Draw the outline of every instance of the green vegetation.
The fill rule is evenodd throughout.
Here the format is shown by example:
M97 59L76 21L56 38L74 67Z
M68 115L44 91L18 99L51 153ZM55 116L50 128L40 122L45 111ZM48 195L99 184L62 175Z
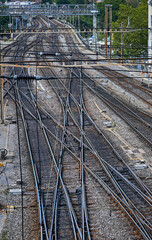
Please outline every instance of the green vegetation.
M0 17L0 29L8 29L9 17L5 16L6 17Z
M124 56L133 56L144 55L147 53L148 29L147 31L148 25L148 7L147 0L105 0L101 3L97 3L97 7L100 13L98 15L98 28L104 29L105 21L105 5L108 4L112 5L112 11L113 29L121 30L121 24L123 23L124 30L126 27L142 29L128 33L123 33L124 52ZM94 1L84 0L41 0L45 2L60 4L86 4L91 3ZM115 54L121 54L121 48L120 48L122 33L113 33L113 48ZM80 24L81 28L92 28L93 22L91 16L80 16ZM102 33L98 35L98 39L103 40L105 35ZM78 21L77 17L74 17L74 21L76 26L78 25ZM69 23L71 18L68 18ZM86 36L89 37L90 35Z
M139 3L135 9L134 6L130 4L124 4L120 5L120 8L117 14L118 18L118 19L113 25L113 27L118 29L119 31L122 23L123 23L123 28L129 27L131 28L135 28L139 29L141 28L144 30L137 30L133 32L129 33L124 33L124 56L132 56L145 55L147 52L146 47L147 49L148 33L148 29L147 31L148 23L148 9L147 0L142 0L140 4ZM121 33L116 33L113 35L114 39L113 44L115 52L121 54L120 46L121 40Z
M116 13L119 9L119 5L123 3L125 3L126 0L103 0L105 1L101 3L97 3L97 7L100 13L99 12L98 19L99 19L98 23L100 27L103 27L104 25L105 7L105 4L111 4L113 9L113 21L115 22L117 19L118 18ZM51 4L55 3L58 4L88 4L92 2L88 0L42 0L42 3L46 3L47 2ZM92 17L88 16L81 16L81 25L83 26L90 27L91 29L92 25ZM131 0L133 1L135 0Z
M7 29L8 28L9 18L8 16L0 16L0 29ZM4 8L4 12L7 7L8 9L8 6L0 6L0 10L3 11ZM1 2L4 3L4 1Z
M7 231L2 231L1 235L0 240L7 240L8 239L7 236Z
M139 2L138 0L126 0L126 2L129 6L130 5L135 8L136 7L138 6Z
M113 14L112 12L113 17L111 18L113 18L113 22L115 22L118 18L117 13L119 9L120 5L120 4L124 4L125 2L125 0L104 0L104 2L100 3L97 4L97 8L99 9L100 13L99 19L100 17L101 25L99 26L103 27L104 26L105 16L105 5L108 4L112 5L112 10Z

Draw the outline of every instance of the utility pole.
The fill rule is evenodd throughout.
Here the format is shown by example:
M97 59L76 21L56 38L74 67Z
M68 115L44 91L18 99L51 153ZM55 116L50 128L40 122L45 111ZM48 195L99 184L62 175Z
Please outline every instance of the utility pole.
M105 7L105 44L106 52L105 56L107 59L108 55L108 42L107 44L108 36L108 30L110 30L110 58L111 60L112 50L112 46L111 48L112 42L112 5L108 4L106 4ZM108 20L109 18L109 22Z
M97 15L98 11L95 9L94 8L91 12L93 15L93 44L95 47L96 52L97 50Z
M108 32L108 5L105 5L105 47L106 53L105 57L107 58L108 53L108 49L107 46L108 48L107 44Z
M109 25L110 29L110 59L111 61L112 51L112 4L110 7L110 17L109 15L110 27Z
M97 11L94 11L93 16L93 39L95 46L95 50L97 50L97 28L96 30L97 26Z
M3 93L3 78L0 78L0 85L1 99L1 123L4 123L4 108ZM3 60L2 51L2 46L0 41L0 60L2 65ZM3 69L1 64L0 69L0 75L1 77L3 73Z
M23 17L21 17L22 25L21 27L23 31Z
M78 14L78 32L80 29L80 16Z
M121 56L122 60L121 63L123 63L124 49L124 45L123 47L124 42L123 44L124 39L123 26L123 21L121 24Z
M151 62L152 54L152 0L149 0L148 3L148 62L151 63L152 61Z
M74 27L74 16L72 16L72 24Z
M18 20L16 16L15 20L16 18L16 29L17 31Z
M9 15L9 24L11 24L11 15Z
M14 17L12 17L12 28L14 28Z

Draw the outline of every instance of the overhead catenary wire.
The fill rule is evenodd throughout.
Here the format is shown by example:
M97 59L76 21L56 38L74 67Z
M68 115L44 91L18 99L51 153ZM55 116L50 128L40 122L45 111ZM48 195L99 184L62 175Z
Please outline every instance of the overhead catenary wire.
M46 125L43 125L42 121L40 121L42 119L36 119L36 121L39 121L41 128L42 127L46 129L45 126ZM71 149L68 149L69 146L64 145L64 147L69 151ZM57 141L57 136L56 135L54 136ZM59 143L64 144L62 142ZM85 164L84 167L86 168ZM57 90L57 89L58 88L54 89ZM24 104L22 103L21 103L22 105ZM69 111L70 112L70 108ZM20 80L19 79L19 81L20 81ZM53 82L53 81L52 80L52 82ZM68 94L69 94L69 93L68 92ZM38 110L38 109L37 108L37 110ZM71 113L69 113L69 114L70 114ZM46 135L46 137L47 137L47 136ZM59 139L58 140L59 142ZM110 192L110 189L109 190ZM128 210L128 209L127 208L127 210Z

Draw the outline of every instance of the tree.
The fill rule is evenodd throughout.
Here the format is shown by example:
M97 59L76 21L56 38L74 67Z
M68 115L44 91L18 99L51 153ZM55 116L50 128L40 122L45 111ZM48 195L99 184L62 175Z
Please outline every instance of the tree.
M118 18L117 13L119 10L120 4L124 4L125 2L125 0L104 0L104 2L100 3L97 4L97 6L100 12L100 20L101 24L99 24L103 27L104 27L105 17L105 5L107 4L111 4L112 6L112 14L113 18L112 16L114 23Z
M138 6L139 2L138 0L126 0L126 3L130 5L134 8L136 8Z
M9 19L10 18L6 16L4 17L0 17L0 27L4 28L2 29L7 29L8 27Z
M122 4L118 12L118 20L113 24L114 28L118 28L119 31L120 29L121 24L123 21L123 26L124 28L129 27L134 29L134 30L133 32L128 33L124 33L124 56L128 57L129 56L134 56L145 55L147 52L148 31L147 29L148 27L148 11L147 0L142 0L140 5L139 3L138 8L134 8L130 5L126 4ZM121 54L121 46L120 48L121 40L121 33L116 33L113 35L114 39L113 44L115 53L117 53ZM130 24L128 27L128 16L130 19ZM138 30L135 30L137 27Z

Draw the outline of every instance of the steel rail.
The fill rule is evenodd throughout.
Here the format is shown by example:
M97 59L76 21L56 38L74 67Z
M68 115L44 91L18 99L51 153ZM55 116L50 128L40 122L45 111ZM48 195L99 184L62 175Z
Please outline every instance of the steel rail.
M82 74L82 70L81 68L80 77L80 124L81 142L80 146L81 148L81 158L80 156L81 162L81 173L82 191L82 229L83 233L82 238L83 240L87 239L85 237L85 221L86 223L88 238L90 240L91 240L90 230L89 228L88 219L87 206L86 202L85 187L85 176L83 164L84 164L84 133L83 135L84 129L84 123L83 106L83 89Z
M71 152L71 150L68 149L68 147L65 146L65 147L68 151L71 152L72 155L73 155L75 158L78 159L78 157L74 155L73 152ZM89 173L91 170L87 167L87 169L89 169ZM58 139L58 141L61 141ZM79 161L82 161L79 159ZM56 136L54 136L56 138ZM94 172L93 174L95 174ZM137 225L137 222L136 225ZM96 176L97 177L97 175ZM41 123L40 123L41 124ZM86 167L86 166L85 166ZM122 201L122 200L121 201ZM125 204L125 203L124 203ZM127 206L128 206L128 205ZM127 207L128 208L128 207ZM125 211L126 211L126 210ZM127 213L128 214L128 213ZM146 238L147 239L147 238Z
M83 237L84 235L84 226L83 227ZM88 223L87 225L87 230L88 228ZM82 206L84 205L83 203ZM86 210L85 213L86 215ZM84 225L84 223L82 224ZM84 191L83 190L83 192L84 192ZM84 222L84 221L83 220L83 222Z
M80 55L84 56L85 54L79 51L78 47L75 47L75 48L77 52L78 53L74 53L78 58L78 59L82 60L80 58ZM85 71L85 75L90 79L95 82L86 72ZM113 72L116 72L116 70L109 69ZM127 78L127 76L126 76L122 74L120 74L124 77L122 78L126 77ZM152 92L152 90L146 89L147 90ZM106 68L102 70L106 70L109 68ZM132 77L128 77L129 78L133 79L132 78ZM91 60L90 57L89 59ZM117 100L119 101L118 98ZM67 36L66 35L66 37L67 37ZM71 41L71 38L70 39ZM97 68L97 70L98 70L98 69ZM138 80L138 82L139 82L139 81ZM100 85L100 87L101 87L101 86ZM104 88L104 90L105 90L105 89ZM151 96L151 95L150 94L150 96ZM139 116L138 115L138 117L139 117Z
M42 217L41 219L41 209L40 200L38 187L37 178L35 170L35 166L33 165L31 152L29 147L29 143L28 138L27 141L29 152L32 165L33 169L34 175L36 185L37 197L38 195L39 208L40 222L40 226L42 222L41 221ZM25 134L27 138L27 134L25 123L24 120L23 111L22 113L22 109L20 106L20 110L19 108L23 122L23 125L25 129ZM18 96L17 85L16 86L16 93L15 93L15 89L13 84L14 92L14 94L17 94ZM42 234L42 226L41 229L41 239L43 239ZM18 50L20 46L20 45L19 43L17 46ZM16 55L15 57L17 57Z
M63 105L61 101L60 101L62 108L64 119L63 127L62 140L60 152L59 163L60 175L61 173L61 166L63 155L64 148L63 143L65 140L65 136L67 120L67 110L66 110L68 102L69 102L69 99L67 95L67 98L65 106ZM52 212L52 218L50 232L50 239L52 239L53 223L54 213L55 215L55 224L57 221L57 202L56 200L57 196L56 198L58 184L59 178L59 173L57 176L56 190L54 194L54 204ZM76 231L73 227L74 232L74 236L76 240L77 239L76 235ZM55 235L57 240L57 234L55 230ZM56 231L56 226L55 229Z
M62 182L61 179L61 174L60 169L57 169L58 178L59 176L60 178L60 182L61 180L62 184L66 197L68 206L69 206L69 210L71 218L73 228L73 232L74 232L75 239L77 239L76 234L75 226L76 224L76 226L78 230L79 236L81 233L79 229L78 226L76 219L76 215L75 217L74 210L70 207L73 206L69 204L72 204L70 203L70 199L68 198L68 194L66 189L64 185L63 187L63 180ZM49 150L51 153L52 155L53 153L53 152L51 148L51 146L49 142L48 138L44 129L43 128L43 132L47 142L49 149ZM31 91L30 92L30 93L32 97L33 99L34 97ZM38 111L38 108L37 111L39 118L40 120L40 115ZM53 157L54 162L55 161L55 157ZM75 221L75 225L74 224ZM56 166L57 168L57 165Z
M95 126L98 131L104 138L108 143L113 150L114 152L121 161L123 161L123 162L129 169L132 173L133 173L133 172L125 162L119 154L114 148L111 143L107 139L101 131L94 122L89 115L87 116L89 116L91 121ZM134 178L136 176L137 179L140 180L138 178L134 173ZM93 154L95 150L94 149L93 147L93 152L92 152ZM90 146L93 146L91 145L93 144L89 143ZM148 190L144 188L145 192L146 191ZM77 125L78 127L78 123L75 122ZM151 192L148 192L149 195ZM145 197L147 198L146 194ZM72 112L71 115L72 117ZM140 182L143 184L141 181ZM87 138L86 140L88 140Z
M47 116L52 119L55 124L63 130L64 128L64 126L60 123L48 112L37 102L37 107ZM67 134L66 136L70 135L71 136L78 142L80 143L81 142L80 139L77 138L70 130L66 129L65 128L65 133ZM34 105L33 99L31 102L31 99L25 94L20 90L19 89L17 90L21 93L20 94L24 96L24 98L26 98L29 103L33 102ZM34 118L34 115L32 115L24 104L23 102L22 105L25 111L29 113L28 114ZM86 149L91 150L91 148L89 148L89 146L84 143L83 144L83 145ZM9 91L6 93L11 97L13 101L15 101L13 97Z
M80 162L82 161L68 148L65 144L65 148ZM47 130L57 141L61 143L61 141L57 138L56 137L56 136L52 134L49 130ZM128 208L128 204L126 205L126 202L123 202L126 206L128 210L129 209L130 211L133 209L129 208ZM136 227L137 225L139 229L142 233L142 231L137 224L136 222ZM128 214L132 220L132 218L131 216L128 211ZM151 239L149 238L144 238L147 239ZM91 171L88 167L86 168L89 169ZM135 221L136 220L132 221L135 222ZM126 209L125 211L127 211Z
M105 67L105 69L100 68L96 67L93 68L100 72L104 75L106 75L110 80L115 82L119 84L119 85L123 87L129 91L134 94L134 92L129 90L128 87L124 86L123 83L124 82L130 85L136 87L134 88L140 89L144 94L146 91L146 94L152 97L152 90L148 88L138 85L142 83L142 82L135 79L137 77L130 77L125 75L121 73L120 72L118 76L118 72L115 70L110 69ZM136 84L133 82L128 81L127 79L136 81L139 84ZM140 98L144 101L146 99L141 98L140 95L136 94L134 95ZM109 71L109 69L112 74L111 75L107 72L105 71ZM119 78L120 80L117 79Z
M119 77L117 71L115 70L110 69L110 71L114 74L111 74L115 76L114 77L114 82L115 80L118 84L123 86L123 85L119 80L115 79L115 77L120 78L124 80L124 78L135 79L136 82L141 83L141 81L137 81L135 78L126 76L124 74L120 74L119 72ZM131 85L134 86L139 89L143 92L145 93L145 90L149 96L152 96L152 90L145 88L134 83L130 82L125 79L125 83L126 82ZM93 68L97 70L98 71L103 73L101 74L104 74L110 78L110 79L113 78L113 77L110 76L110 74L105 72L105 70L109 70L109 68L100 69L102 68L100 67L95 67ZM81 55L83 57L87 55L83 53L78 49L79 48L75 46L76 52L74 54L79 60ZM90 59L89 54L86 60L94 61L94 59ZM141 97L141 96L137 94L136 96L137 96L143 100L144 101L146 100L142 98ZM129 91L133 93L135 92L131 91L127 88L125 88ZM152 104L150 103L146 101L146 103ZM71 41L71 38L70 39Z
M65 148L78 160L79 160L80 163L82 161L79 159L78 158L73 152L72 153L70 149L69 151L69 149L65 144ZM56 138L56 136L52 134L49 130L46 129L51 135L61 143L63 142L61 140ZM42 127L42 125L41 125L42 123L40 123L41 127ZM126 207L128 208L128 204ZM124 204L126 204L125 201ZM131 210L130 207L129 209ZM43 126L44 127L44 124ZM122 200L121 199L121 201L122 201ZM137 223L136 224L137 226ZM147 239L147 238L146 237L146 239Z
M75 239L77 239L76 234L75 228L74 225L75 223L79 236L81 237L79 238L83 238L81 236L81 232L79 227L77 223L76 216L74 212L74 210L70 201L70 199L68 195L68 193L62 178L58 167L55 159L54 156L49 140L44 127L42 126L44 125L41 125L42 129L44 132L45 137L47 142L47 144L52 155L53 159L56 169L56 170L59 175L62 186L64 190L68 205L71 218L72 222L73 228ZM62 140L61 143L63 144Z
M109 172L107 168L104 166L102 166L104 170L109 177L109 178L112 182L115 187L122 196L124 199L125 200L124 196L125 194L120 187L113 176L112 176L111 172ZM82 129L79 130L82 132ZM83 98L82 101L83 103Z
M64 121L64 127L63 131L65 131L65 127L67 118L67 113L66 108L68 107L66 107L68 103L69 100L67 95L67 98L66 105L64 104L60 96L58 94L58 97L62 106L62 110L64 108L65 109L64 112L64 119L65 123ZM52 229L53 225L51 225L50 235L50 239L51 239ZM76 235L76 231L74 231L74 235L75 239L77 239ZM61 148L63 148L63 142L61 142ZM79 232L79 234L82 240L82 236L80 234ZM74 224L73 226L73 231L74 229ZM69 87L70 89L70 84ZM44 74L44 71L43 72ZM58 172L59 174L59 171Z
M152 194L150 190L149 192L149 189L144 185L143 184L141 181L134 173L126 163L120 155L115 149L108 139L105 136L97 126L92 119L89 114L88 114L86 109L85 108L85 112L90 119L91 121L95 126L97 130L104 138L108 143L114 152L121 161L125 164L132 174L140 184L140 186L142 186L147 193L151 195L151 199L152 198ZM70 92L69 93L72 98L76 103L77 107L80 107L79 103L77 101L74 97L75 96L72 96ZM63 85L66 90L68 93L68 90L62 82L62 87ZM78 123L75 122L75 123L78 127ZM59 78L57 79L61 82ZM71 115L72 117L72 112Z
M36 119L34 115L31 113L29 111L26 107L26 105L25 107L23 103L22 102L22 106L27 113L31 115L29 116L31 116L35 119ZM97 158L97 154L93 151L96 151L94 149L92 150L90 147L89 149L87 145L87 149L91 150L92 151L92 155L93 153ZM49 132L49 130L45 125L45 129ZM109 166L111 166L110 164ZM147 197L146 195L145 197ZM49 114L49 116L50 116L50 115ZM91 145L91 144L90 143L90 145ZM84 146L85 146L85 145L84 144ZM119 175L119 174L118 173L118 175ZM121 177L121 174L120 175Z
M138 119L140 118L142 121L146 123L147 126L147 123L137 115ZM147 139L148 142L150 143L148 139L146 137L145 141ZM143 135L142 133L142 137L145 137ZM150 127L149 123L148 126L149 127ZM133 113L134 115L136 114L134 113ZM135 127L134 129L136 130ZM81 54L82 54L82 53L81 52ZM87 77L88 77L88 76L87 75ZM90 78L90 77L89 76L89 78ZM118 101L119 101L119 100L118 99ZM125 105L125 107L126 107L126 106ZM129 108L129 110L130 110L130 109ZM133 112L133 111L132 110L132 112ZM139 131L138 132L139 134Z
M57 166L57 162L56 162L54 154L47 135L45 129L42 124L42 126L41 126L47 143L48 147L53 159L56 169L57 173L59 176L62 186L64 190L68 205L69 209L69 212L70 214L73 227L74 235L75 239L77 239L76 233L75 226L76 225L77 230L80 237L81 239L81 232L78 226L75 213L74 214L74 210L70 201L66 187L61 176L60 168ZM42 120L37 108L37 112L39 119L39 121L42 122ZM34 97L35 96L31 97L34 98ZM61 143L63 143L62 141ZM31 93L32 95L32 92ZM49 238L50 240L50 237Z
M25 133L26 138L29 152L31 162L34 176L36 187L37 194L38 200L39 209L40 225L41 236L41 240L43 240L43 230L42 223L43 219L42 221L43 216L42 211L42 205L40 193L39 184L38 185L39 180L37 175L36 172L36 165L34 163L31 150L30 144L28 136L27 128L25 127L27 127L25 121L25 119L22 106L21 104L19 108L21 115L22 119ZM17 83L16 85L16 89L19 102L20 100L21 102L21 99L19 93ZM26 51L25 52L24 50L23 55L24 57L24 55ZM18 57L16 53L15 59L17 57ZM24 41L26 41L25 38ZM21 58L22 56L22 55L20 56ZM18 48L20 47L19 45ZM45 221L44 224L45 226Z
M107 174L112 181L117 190L119 191L118 183L117 185L116 182L113 177L111 173L109 172L108 171L106 168L104 168ZM73 119L74 117L72 115L72 111L70 115L70 117L71 115ZM78 128L78 123L76 123L76 124ZM58 78L58 80L59 80L59 79ZM57 93L57 95L58 95L58 94ZM78 105L78 104L77 103L77 105ZM79 109L79 111L80 111L80 110ZM79 128L79 130L80 130L80 129Z
M135 207L131 202L122 189L121 188L121 193L126 196L124 197L128 200L126 201L129 201L132 206L130 207L134 207L134 209L136 209L141 216L144 218L143 214L142 216L141 214L137 209L138 208L135 208ZM120 189L119 185L117 185L119 189ZM145 219L146 221L148 220L146 219ZM84 103L83 102L83 104L84 104ZM92 121L93 121L93 120L92 119ZM149 222L149 224L150 224L150 223Z
M114 106L121 110L122 111L127 112L125 113L129 114L137 119L138 119L148 126L148 127L152 128L152 125L149 124L144 120L135 112L130 108L131 106L131 104L129 108L127 105L128 105L130 104L126 103L128 104L126 105L122 100L118 99L115 95L114 97L116 100L117 101L123 106L124 106L124 108L128 110L129 111L127 111L113 103L109 100L103 96L102 96L98 93L83 80L85 85L91 90L95 92L98 97L101 96L101 98L108 102L109 103L110 103ZM90 80L95 83L97 83L92 79L94 78L90 77L86 72L85 74L89 80ZM100 85L99 87L104 91L109 94L109 91L108 91ZM147 113L144 114L148 115Z
M38 199L39 211L40 223L41 235L41 239L43 239L43 231L42 220L46 231L46 224L44 216L43 208L42 204L43 206L42 200L40 194L40 190L38 186L39 184L38 185L39 180L36 172L36 165L35 165L33 160L32 155L30 144L28 136L28 132L26 126L27 128L25 121L22 105L20 102L20 106L19 108L21 115L23 123L25 133L28 146L28 148L32 165L34 176L36 187L37 195ZM23 53L20 57L23 57L26 51L32 47L32 43L31 42L30 46L26 46ZM17 85L16 88L14 87L14 83L13 85L14 89L16 89L17 95L18 95L19 103L21 99L19 93ZM16 52L15 58L19 57L17 53ZM17 45L18 49L20 48L20 45ZM46 236L48 240L47 233L46 235ZM26 41L24 38L24 42ZM8 93L10 90L9 88L9 90ZM27 40L27 37L26 38Z
M62 164L61 166L62 161L63 149L63 145L61 144L60 154L58 166L58 170L56 179L56 183L54 193L53 201L53 205L51 217L51 221L49 235L49 239L52 239L53 233L53 228L56 228L54 229L55 235L55 240L57 240L57 215L58 199L58 190L60 179L60 177L62 173L61 170L62 172ZM75 239L77 239L76 236L76 231L73 220L72 215L70 214L73 230ZM63 129L62 138L62 142L64 138L64 133L65 119L65 115L64 118L64 125L62 131ZM30 90L34 104L35 104L35 99L31 91L32 90ZM63 108L62 110L64 113L64 108L62 107ZM37 101L36 104L38 107ZM39 114L39 118L40 120L40 116ZM50 183L50 180L49 181Z
M61 155L60 157L59 164L57 167L57 163L55 159L55 156L54 156L52 148L49 142L49 140L44 129L42 128L44 134L49 148L49 152L50 151L53 158L53 160L55 164L57 172L57 178L55 190L54 195L54 196L53 213L52 211L53 215L53 219L54 217L54 209L56 212L57 208L56 210L57 205L56 201L57 195L57 190L59 182L59 178L61 178ZM69 205L69 210L71 218L74 234L75 239L77 239L76 234L76 232L74 224L73 217L71 213L71 207L69 203L70 201L68 197L67 200L67 201ZM37 111L40 123L41 121L42 123L42 120L40 114L37 109ZM51 226L49 237L50 240L52 236L52 228ZM34 99L34 97L31 91L30 92L32 96L32 99ZM62 155L63 148L61 145L61 153ZM67 190L65 192L67 198L68 195ZM52 227L53 222L52 220L51 225ZM65 190L65 186L63 185L64 190ZM35 102L35 106L36 108L36 104ZM63 142L63 139L62 140ZM61 182L62 184L62 181Z
M141 122L146 126L149 128L152 128L152 126L135 113L131 110L132 114L123 109L118 106L117 106L106 98L97 93L97 92L86 83L84 82L85 85L97 96L110 108L121 118L136 132L150 145L152 145L152 141L151 141L135 127L127 118L123 116L119 113L118 109L122 111L135 118ZM116 109L114 109L115 106ZM128 106L127 108L129 109ZM112 107L113 105L114 107Z
M23 112L22 105L21 103L19 109L20 111L23 123L25 135L27 143L29 153L32 166L35 182L36 186L36 190L38 199L39 212L40 224L41 236L41 240L43 240L43 236L42 221L42 209L41 200L40 191L38 186L39 184L38 185L39 180L36 172L36 165L34 164L34 160L33 160L31 148L29 139L28 135L28 131L27 126L25 120L24 114ZM18 94L18 98L20 102L20 97Z

